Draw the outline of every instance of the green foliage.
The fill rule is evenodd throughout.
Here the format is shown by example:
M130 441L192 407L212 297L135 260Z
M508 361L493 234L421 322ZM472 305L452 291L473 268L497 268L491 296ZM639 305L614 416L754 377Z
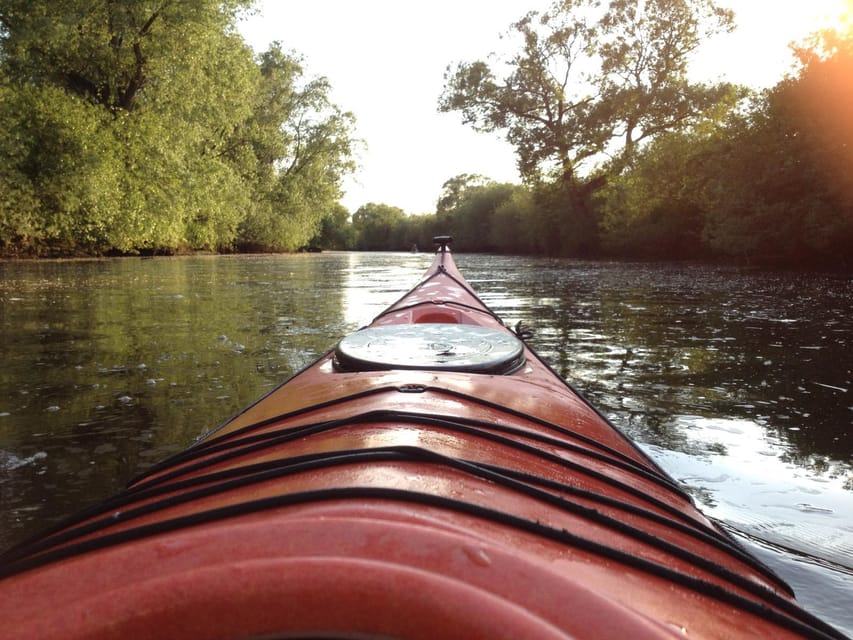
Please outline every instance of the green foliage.
M115 146L109 135L103 135L103 129L111 124L97 108L54 87L16 86L5 83L1 87L0 118L4 124L0 129L0 222L0 244L11 249L26 248L37 243L48 243L67 248L79 243L85 246L97 245L106 232L117 206L120 187L115 170Z
M489 235L489 241L496 251L501 253L524 254L532 254L537 252L537 243L533 225L536 215L535 201L533 195L529 190L519 187L514 187L509 197L501 201L494 209Z
M307 75L300 57L277 44L256 57L236 32L236 22L251 0L200 0L190 3L119 0L95 4L82 0L0 0L0 254L175 252L185 250L295 250L306 247L388 250L428 249L433 235L451 233L463 250L593 257L604 255L637 258L700 258L845 266L853 235L853 34L822 32L794 49L800 66L769 92L749 96L742 88L698 85L687 81L687 60L702 38L731 26L731 15L708 0L610 0L558 0L547 13L529 13L511 27L517 53L503 61L463 63L448 71L439 109L460 112L465 122L483 131L503 131L516 150L525 186L494 183L476 174L457 175L444 183L434 215L409 216L394 206L370 203L351 216L339 203L343 178L354 170L353 116L331 103L328 80Z
M342 204L335 204L330 212L321 222L319 233L309 242L309 246L321 249L346 250L355 248L355 230L350 221L350 213Z
M445 181L434 215L415 219L384 205L370 205L354 217L362 234L356 246L363 249L405 250L420 232L422 249L432 235L450 232L460 250L670 260L717 259L755 263L844 267L853 239L853 125L846 115L853 112L853 42L836 34L825 34L797 51L801 64L798 72L764 94L753 94L742 88L727 87L715 104L706 103L689 124L657 133L580 180L540 179L527 186L495 184L478 175L462 174Z
M481 186L470 186L463 192L457 205L452 213L450 229L456 244L470 251L491 252L498 248L494 240L499 239L499 232L494 229L496 211L511 198L514 187L508 184L491 183Z
M298 57L285 54L277 43L260 58L261 83L252 116L236 134L230 153L240 164L244 177L259 176L259 189L253 194L251 206L241 226L239 244L245 248L259 247L280 250L294 250L308 243L319 231L321 222L341 196L340 185L343 177L354 169L352 131L354 120L352 114L343 112L329 101L330 86L325 78L303 81L302 64Z
M483 131L503 130L516 148L523 177L533 182L549 175L570 181L580 179L579 171L584 163L611 149L611 142L621 139L624 153L630 153L639 140L688 124L717 102L726 88L690 84L686 78L687 58L706 36L731 27L731 15L706 0L653 0L639 4L625 0L612 1L605 11L595 0L560 0L544 15L533 11L512 26L522 50L507 61L511 73L499 80L490 66L484 62L462 63L445 74L446 85L438 106L444 111L461 111L464 121Z
M797 51L801 64L797 74L782 80L776 87L741 104L711 125L659 137L637 154L630 165L599 194L596 203L601 213L605 247L611 254L645 258L705 258L713 256L746 262L785 264L795 266L815 265L849 268L846 256L853 241L853 180L849 169L853 164L853 127L847 114L853 112L853 38L825 32Z
M533 194L529 189L521 186L503 183L495 183L477 175L462 174L446 181L438 203L435 223L436 233L450 233L454 238L455 245L467 251L515 253L532 253L538 249L534 225L539 214Z
M227 249L237 245L254 248L291 250L303 245L318 231L320 222L339 198L341 177L352 170L352 117L328 101L330 88L324 79L305 80L299 59L274 47L257 59L236 31L236 18L252 4L249 0L202 0L186 3L121 0L94 4L80 0L0 0L0 188L0 250L7 252L171 252L186 249Z
M164 93L160 85L171 83L185 72L218 62L218 57L210 57L211 50L219 47L224 39L232 38L237 16L251 4L250 0L179 2L162 2L154 0L118 0L92 3L85 0L3 0L0 10L0 17L5 33L3 47L5 62L12 78L18 81L52 85L100 105L111 112L128 111L141 107L140 101Z
M698 198L704 175L702 168L708 159L710 139L695 132L678 132L661 136L640 151L625 172L606 186L597 196L597 207L601 216L604 249L607 253L645 259L663 257L670 259L696 259L708 256L709 251L702 242L703 209Z
M446 235L446 227L441 223L436 215L432 214L408 215L400 227L399 241L401 245L420 251L430 251L434 249L433 240L436 236L442 235Z
M823 49L823 40L813 41L811 49L799 51L803 64L797 76L785 79L765 95L748 114L732 123L723 133L714 150L705 194L707 214L704 231L706 242L721 253L758 262L815 263L843 266L853 238L853 179L849 173L853 162L853 129L848 115L853 112L853 37L838 39L836 34L823 34L833 45Z
M479 174L460 174L449 179L443 184L441 194L436 204L436 214L440 217L447 215L459 207L466 191L473 187L487 185L491 181Z
M356 248L360 250L404 250L409 246L399 244L399 238L398 227L402 225L405 219L405 212L398 207L379 203L369 203L360 207L352 216L352 222L356 235Z

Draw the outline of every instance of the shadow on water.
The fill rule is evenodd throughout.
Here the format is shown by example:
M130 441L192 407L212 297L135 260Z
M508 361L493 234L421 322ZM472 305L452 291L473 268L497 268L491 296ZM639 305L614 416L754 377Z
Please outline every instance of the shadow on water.
M838 597L849 602L853 546L853 440L850 436L853 326L853 282L844 276L757 271L717 267L595 263L459 254L456 262L483 299L509 323L524 322L534 330L530 345L687 488L707 513L723 522L797 587L800 599L850 633L853 623ZM288 256L212 257L0 264L0 493L0 546L7 545L119 488L134 474L181 448L315 359L343 335L365 324L416 282L431 259L427 254L331 254Z

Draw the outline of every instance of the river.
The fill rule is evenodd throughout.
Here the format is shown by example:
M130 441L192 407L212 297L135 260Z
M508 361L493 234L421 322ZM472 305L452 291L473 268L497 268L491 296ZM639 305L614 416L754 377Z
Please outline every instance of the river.
M528 343L692 493L697 503L792 584L803 605L853 636L853 419L853 281L849 276L692 265L602 263L478 255L456 255L457 264L480 295L509 325L521 321L533 331ZM226 256L0 263L0 547L5 547L121 487L132 475L181 448L324 353L341 336L363 325L415 283L432 259L428 254L327 253L283 256Z

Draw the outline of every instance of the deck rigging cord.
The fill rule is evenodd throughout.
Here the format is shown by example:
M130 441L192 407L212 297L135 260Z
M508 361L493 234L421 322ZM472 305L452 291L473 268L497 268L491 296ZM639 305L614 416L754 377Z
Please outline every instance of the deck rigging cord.
M475 421L466 421L394 411L378 411L335 420L273 431L237 441L225 442L214 451L206 451L203 458L192 464L185 459L175 468L134 484L123 493L81 513L54 528L52 534L19 546L17 555L37 553L52 546L67 544L78 536L88 535L134 517L129 511L119 511L132 503L150 500L201 484L212 484L215 492L228 491L229 485L215 485L239 477L250 477L267 469L265 464L254 464L183 479L187 474L196 473L287 442L327 433L332 430L380 422L416 424L486 439L506 447L534 456L606 484L647 504L647 508L635 507L626 501L579 489L552 479L502 467L494 467L493 472L517 482L545 487L640 516L713 545L760 571L783 588L789 589L780 578L742 552L739 547L713 529L708 529L666 502L654 498L633 484L623 482L579 464L509 437L508 434L523 438L536 435L508 427ZM333 452L328 456L307 456L277 460L270 464L273 469L310 460L314 463L338 464ZM461 460L421 449L421 456L428 456L454 467ZM149 513L170 506L172 501L148 504L136 515ZM368 456L374 452L394 448L368 448L345 452L350 456L360 452ZM180 503L190 502L199 497L195 492L180 496ZM475 461L465 461L486 473L490 466ZM559 445L564 443L539 436L531 439ZM587 455L595 452L572 448L574 454ZM652 482L657 478L646 472L640 476ZM613 465L616 461L599 456L598 460ZM623 469L628 472L640 471L626 464ZM100 517L99 522L75 526ZM644 537L643 531L635 530L634 536ZM7 554L2 560L14 558L15 554ZM661 516L656 511L664 511L668 516ZM611 520L609 525L616 526L617 520Z
M701 569L724 579L734 588L724 587L701 578L549 525L469 502L409 490L369 487L338 487L265 497L248 502L216 508L81 540L68 539L61 542L62 546L52 546L20 558L2 559L0 578L60 560L113 545L209 522L276 508L334 500L386 500L417 503L464 514L508 526L599 555L687 587L701 594L738 607L769 619L812 638L841 638L837 631L771 590L689 552L682 556L696 562ZM435 462L486 478L501 485L568 508L578 507L560 497L512 480L504 474L471 462L443 456L416 447L389 447L380 450L328 452L314 460L280 461L279 469L269 469L258 478L239 477L230 483L209 485L180 496L165 499L161 504L139 506L138 513L120 512L80 531L80 535L90 535L100 527L109 526L185 500L195 500L251 482L259 482L275 473L296 473L310 469L313 465L350 464L357 462L402 461ZM639 532L647 544L661 544L644 532ZM586 510L589 517L602 517L594 510Z

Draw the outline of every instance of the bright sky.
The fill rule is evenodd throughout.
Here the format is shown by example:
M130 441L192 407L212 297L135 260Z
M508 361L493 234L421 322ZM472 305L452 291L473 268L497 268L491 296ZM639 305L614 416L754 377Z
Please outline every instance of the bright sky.
M399 0L313 0L306 2L259 0L259 14L243 22L240 31L257 52L266 49L271 41L280 41L286 50L294 50L304 57L307 75L328 77L334 102L357 117L357 135L366 142L357 175L346 182L343 203L351 212L370 201L400 207L407 213L432 213L445 180L462 173L477 173L499 181L519 182L513 149L495 134L477 133L462 123L458 114L439 114L436 105L444 84L443 75L447 64L484 58L500 46L500 35L529 9L546 9L551 2L540 0L433 0L429 2L406 2ZM838 25L843 12L853 13L853 0L718 0L718 4L735 9L738 31L707 44L697 60L696 75L704 79L723 79L759 87L774 86L793 62L786 44L819 28Z

